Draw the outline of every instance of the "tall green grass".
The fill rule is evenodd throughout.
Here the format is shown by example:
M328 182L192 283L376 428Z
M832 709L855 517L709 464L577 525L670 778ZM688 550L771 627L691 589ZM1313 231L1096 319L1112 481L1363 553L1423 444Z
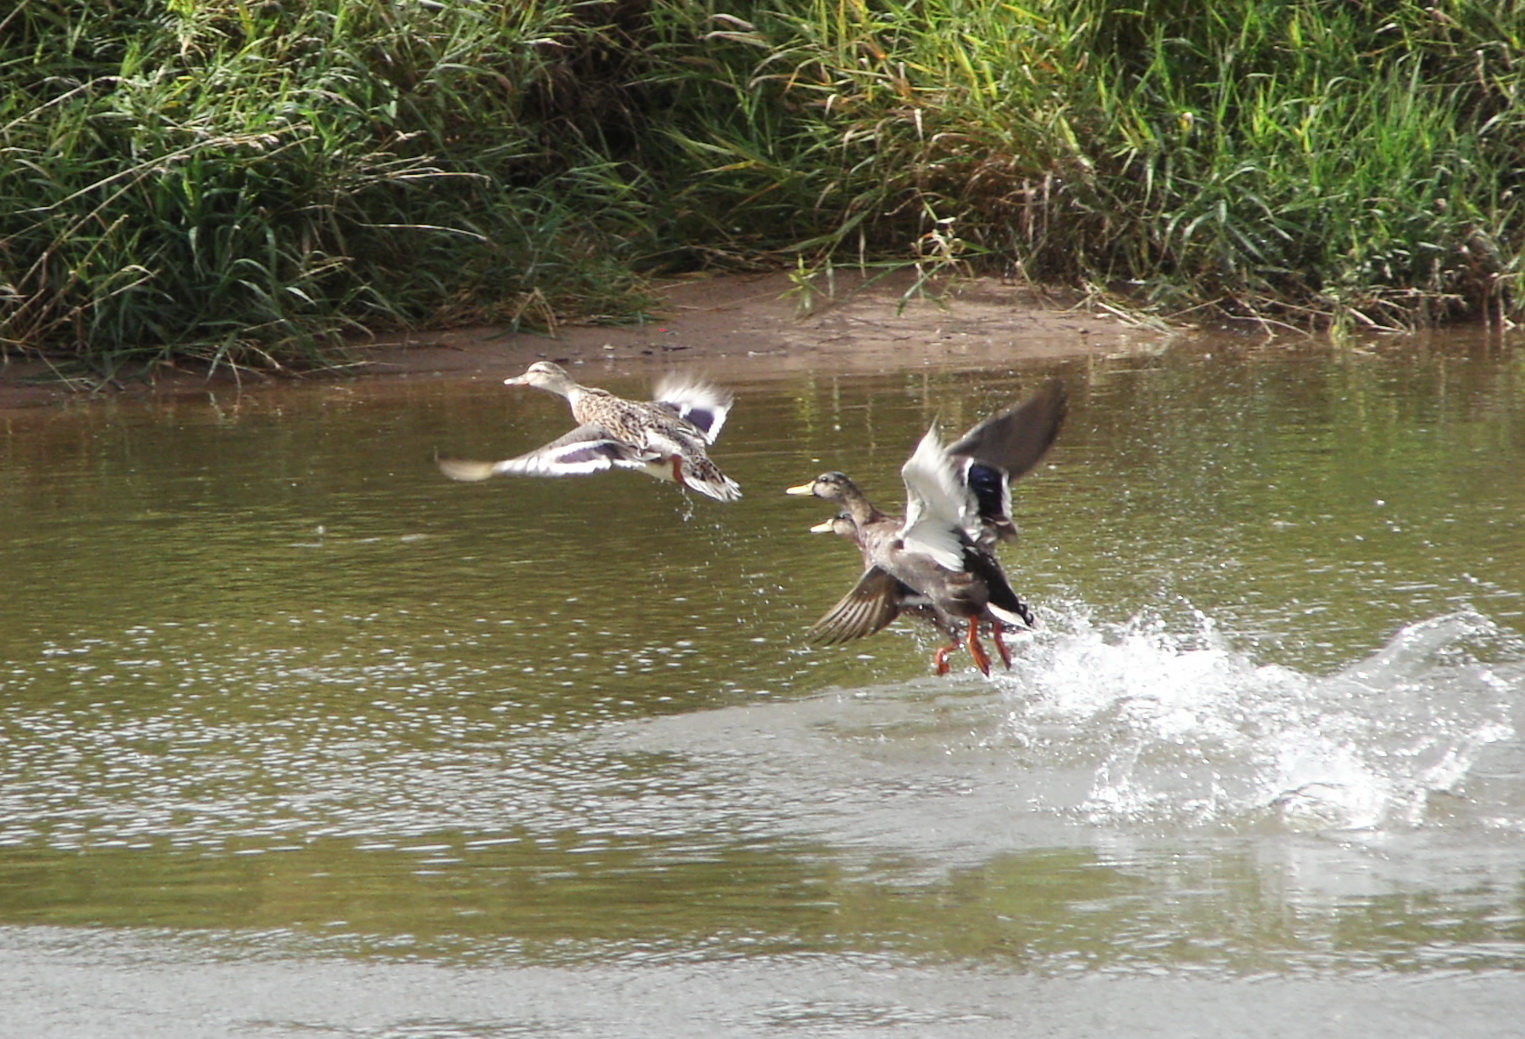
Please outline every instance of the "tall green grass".
M190 353L236 364L308 359L345 330L408 323L625 314L640 303L631 243L644 239L645 201L613 167L598 130L601 111L572 104L579 87L563 52L589 53L614 30L580 21L574 4L245 3L241 0L59 4L22 1L0 32L0 193L1 331L5 345L77 353L110 364Z
M0 348L84 356L101 365L189 355L237 364L314 360L346 330L416 324L628 319L642 312L651 273L720 266L919 264L923 270L990 270L1086 287L1171 317L1398 328L1467 317L1520 318L1525 8L1518 0L1393 0L1237 0L1206 6L1151 0L615 0L320 0L302 5L244 0L19 0L0 23Z
M834 255L956 256L1040 278L1090 285L1168 314L1401 327L1470 315L1519 316L1522 152L1525 7L1514 1L1356 5L1341 0L1251 0L1211 5L1090 0L996 4L953 0L753 4L745 28L724 33L738 56L727 63L732 104L714 98L676 139L709 172L690 188L714 210L741 196L759 220L738 223L737 248L748 249L776 223Z

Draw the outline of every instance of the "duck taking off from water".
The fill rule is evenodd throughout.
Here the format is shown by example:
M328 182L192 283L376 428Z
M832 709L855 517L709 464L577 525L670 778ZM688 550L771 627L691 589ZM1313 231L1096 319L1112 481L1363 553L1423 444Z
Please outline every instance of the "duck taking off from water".
M993 550L998 541L1015 539L1016 527L1010 516L1010 482L1035 468L1057 435L1067 407L1063 384L1055 379L1027 401L978 424L953 445L945 447L931 428L901 470L908 499L904 518L880 511L847 476L838 472L823 473L810 483L787 489L789 494L812 495L843 506L836 517L812 530L832 531L856 541L866 568L854 587L811 627L811 637L828 645L874 634L905 612L926 617L950 639L935 655L937 674L948 673L947 655L957 648L959 628L967 621L965 641L980 671L989 674L989 657L979 640L980 623L987 623L1004 663L1010 667L1010 654L1001 637L1003 627L1033 626L1032 610L1015 594Z
M831 519L810 528L813 533L835 533L856 543L864 559L865 572L853 589L810 629L813 640L825 644L835 644L873 633L904 615L928 622L948 641L935 655L937 674L948 673L947 656L957 648L961 635L957 625L963 611L969 611L971 626L986 621L1006 668L1011 666L1010 652L1002 638L1003 627L1012 624L1012 613L1028 628L1034 623L1030 609L1012 590L991 553L974 547L966 555L967 572L943 576L928 567L923 575L911 578L931 590L931 594L920 592L874 562L893 550L885 545L897 537L902 520L886 515L866 531L859 528L850 511L844 510ZM976 638L969 645L977 666L989 674L989 658Z
M496 475L576 476L612 469L635 469L659 479L672 481L721 501L734 501L742 495L738 484L723 473L707 455L707 448L719 435L733 402L732 394L703 381L670 376L658 381L652 402L628 401L602 389L580 385L558 364L542 361L531 365L522 375L505 380L505 385L533 387L566 397L578 427L539 449L495 463L443 458L436 460L444 474L459 481L481 481Z

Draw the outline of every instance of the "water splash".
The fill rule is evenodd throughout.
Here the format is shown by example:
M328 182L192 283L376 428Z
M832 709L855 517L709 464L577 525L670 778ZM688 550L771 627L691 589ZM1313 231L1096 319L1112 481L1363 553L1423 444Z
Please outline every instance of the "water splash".
M1305 830L1413 827L1432 821L1434 799L1459 793L1473 779L1490 748L1515 738L1525 689L1525 639L1468 609L1408 625L1371 656L1326 677L1259 662L1232 648L1200 613L1198 630L1180 635L1148 616L1117 625L1098 624L1084 606L1072 606L1049 618L1048 633L1034 640L1002 687L1015 702L1002 726L1008 738L1054 765L1090 762L1095 778L1083 802L1053 807L1093 822L1225 823L1243 825L1270 820Z

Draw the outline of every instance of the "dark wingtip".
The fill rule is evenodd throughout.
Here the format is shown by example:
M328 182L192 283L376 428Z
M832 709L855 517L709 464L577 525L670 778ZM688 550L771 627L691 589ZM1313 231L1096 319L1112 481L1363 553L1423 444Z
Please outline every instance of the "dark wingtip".
M1014 612L1019 615L1029 629L1036 629L1036 624L1035 617L1031 607L1019 598L1016 598Z
M978 424L961 439L947 449L949 455L966 457L1004 472L1009 480L1015 480L1035 468L1056 440L1067 413L1068 395L1065 383L1057 377L1048 380L1041 389L1020 403Z

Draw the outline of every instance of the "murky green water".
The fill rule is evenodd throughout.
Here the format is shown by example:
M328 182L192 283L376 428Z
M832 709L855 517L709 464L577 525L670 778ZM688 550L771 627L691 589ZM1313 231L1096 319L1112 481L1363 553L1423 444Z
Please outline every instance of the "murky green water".
M903 1026L918 1035L1003 1035L1046 1007L1057 1035L1109 1003L1145 1034L1208 1034L1221 1013L1256 1013L1270 978L1298 1034L1337 1034L1296 986L1345 979L1337 1004L1442 1010L1453 1035L1525 989L1525 368L1520 348L1480 338L1333 350L1185 343L1162 356L1029 369L736 383L741 399L715 455L747 495L726 507L637 476L459 485L437 475L431 454L508 455L567 428L563 402L486 382L308 386L147 406L109 402L0 417L0 963L35 1034L80 1035L145 1019L132 990L101 997L93 1018L54 1013L67 994L152 964L145 991L205 993L199 1016L164 1012L186 1035L847 1035ZM807 646L801 633L857 576L856 551L807 530L825 511L780 492L826 467L848 470L885 503L899 502L898 466L930 420L957 431L1055 373L1069 381L1073 412L1049 465L1018 492L1025 541L1004 556L1044 627L1019 639L1012 673L929 676L930 647L913 628L830 650ZM1010 994L1049 979L1261 981L1174 1004L1156 989ZM289 964L287 1004L218 1004L213 992L252 991ZM481 970L530 1003L472 1003ZM397 995L411 985L455 994L438 1005ZM1447 981L1417 997L1383 979ZM635 395L639 382L591 379Z

